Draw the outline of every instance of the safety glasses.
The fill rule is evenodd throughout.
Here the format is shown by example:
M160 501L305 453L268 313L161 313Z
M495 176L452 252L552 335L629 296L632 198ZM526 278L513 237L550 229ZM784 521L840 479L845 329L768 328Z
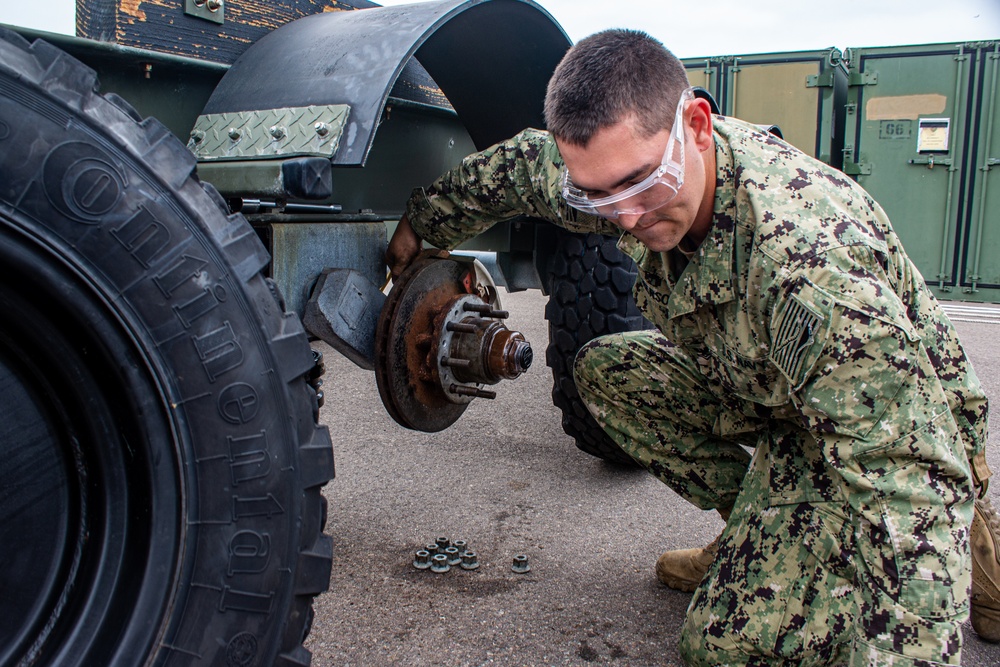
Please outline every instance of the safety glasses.
M644 179L622 191L608 196L591 199L587 192L573 185L568 170L564 167L562 173L562 195L569 205L584 212L616 221L620 215L640 215L664 206L674 198L683 182L684 174L684 129L683 114L687 102L693 99L693 89L689 88L682 93L660 166Z

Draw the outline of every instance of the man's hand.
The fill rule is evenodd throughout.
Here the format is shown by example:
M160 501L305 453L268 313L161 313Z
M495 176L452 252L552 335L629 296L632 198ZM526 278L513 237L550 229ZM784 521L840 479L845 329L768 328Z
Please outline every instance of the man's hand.
M422 242L415 232L405 214L401 218L393 235L389 242L384 259L390 270L392 278L395 281L417 256L422 248Z

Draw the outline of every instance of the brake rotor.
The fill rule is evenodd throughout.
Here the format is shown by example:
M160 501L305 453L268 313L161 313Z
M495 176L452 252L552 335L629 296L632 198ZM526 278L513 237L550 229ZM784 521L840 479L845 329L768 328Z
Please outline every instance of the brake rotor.
M495 398L495 393L484 388L503 379L515 379L531 365L532 349L520 333L508 329L502 322L509 315L501 310L496 286L478 261L462 257L454 257L443 251L430 250L422 253L401 276L388 296L380 314L375 341L375 376L380 395L387 411L398 424L411 429L427 432L440 431L455 423L474 398Z

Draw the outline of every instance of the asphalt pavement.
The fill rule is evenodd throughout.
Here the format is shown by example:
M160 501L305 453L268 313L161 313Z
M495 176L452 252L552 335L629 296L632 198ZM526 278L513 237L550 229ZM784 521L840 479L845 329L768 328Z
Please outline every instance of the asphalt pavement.
M652 567L663 550L704 546L723 528L717 514L696 509L646 472L616 467L579 451L561 428L559 414L550 401L551 371L543 364L547 335L544 313L545 297L536 291L501 295L510 327L522 331L535 348L535 364L523 377L497 386L497 400L476 399L457 423L439 434L416 433L398 426L383 409L373 376L326 347L325 404L320 419L331 428L338 476L325 490L330 505L327 531L336 540L330 590L315 601L316 616L308 643L315 666L439 665L454 667L469 665L682 665L675 647L690 595L670 590L657 583ZM955 323L991 399L1000 407L1000 325L977 316ZM478 556L480 568L436 573L412 567L415 552L439 537L466 540ZM982 643L966 624L963 666L1000 666L1000 646ZM531 572L513 573L512 558L527 554ZM989 463L1000 472L997 437L991 439ZM990 491L994 503L1000 503L999 483Z

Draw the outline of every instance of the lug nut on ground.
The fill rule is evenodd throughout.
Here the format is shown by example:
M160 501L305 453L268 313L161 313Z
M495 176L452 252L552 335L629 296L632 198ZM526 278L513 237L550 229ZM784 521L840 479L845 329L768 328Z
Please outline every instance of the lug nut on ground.
M461 557L460 552L458 548L454 546L450 546L444 549L444 554L446 555L448 564L451 565L458 565L461 561Z
M413 566L418 569L427 569L431 567L430 553L426 550L420 550L416 552Z
M476 552L466 551L461 556L460 568L467 570L473 570L478 569L480 565L477 556Z
M443 554L437 554L432 557L431 561L430 570L436 573L445 573L449 571L450 567L447 556Z
M512 571L519 574L523 574L530 571L530 567L527 555L518 555L513 558Z

